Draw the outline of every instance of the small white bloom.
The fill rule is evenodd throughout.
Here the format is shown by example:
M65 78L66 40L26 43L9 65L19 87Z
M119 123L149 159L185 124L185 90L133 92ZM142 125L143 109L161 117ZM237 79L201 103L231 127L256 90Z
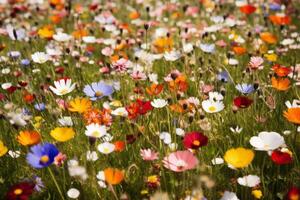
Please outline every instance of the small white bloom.
M170 52L165 52L164 57L167 61L175 61L181 57L181 55L179 51L176 51L174 50Z
M183 52L185 53L189 53L193 51L193 44L189 43L185 43L187 44L183 44Z
M111 112L112 115L125 117L128 116L128 113L125 107L120 107L116 109Z
M209 99L212 101L222 101L224 97L223 96L221 93L217 92L209 92Z
M248 187L253 187L257 186L260 182L260 178L258 176L254 175L246 175L248 176L241 177L237 179L237 181L240 185Z
M12 158L16 158L20 157L21 152L17 150L18 151L15 151L9 150L8 153Z
M162 108L166 106L167 104L168 106L168 101L167 101L163 99L154 99L151 103L151 105L155 108Z
M71 92L75 89L75 85L77 84L73 83L75 84L72 84L72 80L70 79L62 79L58 81L54 81L55 88L52 86L49 87L52 91L53 92L57 95L61 96L67 94Z
M233 128L235 127L230 127L231 132L236 133L242 133L240 132L244 129L242 127L241 129L238 125L237 127Z
M50 59L50 56L47 54L43 52L35 52L35 53L31 55L33 61L36 63L42 64L46 62Z
M170 133L166 132L162 132L162 134L161 132L159 136L160 138L160 139L164 141L165 144L170 144L172 142Z
M107 142L105 142L100 144L99 144L97 148L98 148L99 152L103 153L104 154L109 154L113 152L115 148L115 145L111 143Z
M219 101L204 100L203 102L202 100L202 108L206 111L204 112L211 113L216 113L222 111L224 109L224 105L223 102Z
M61 126L73 126L73 122L71 117L69 116L66 116L59 118L58 121Z
M185 131L184 130L180 128L176 128L176 135L183 137L185 135Z
M224 161L221 157L217 157L211 160L211 161L213 165L217 165L225 163L224 162Z
M106 129L107 128L103 125L100 125L96 123L92 123L86 126L85 136L86 135L90 137L99 138L100 138L107 134Z
M86 157L88 161L94 161L98 160L98 156L96 151L87 151Z
M86 43L95 43L96 42L96 38L93 36L85 36L81 39Z
M239 199L234 192L225 191L221 199L219 200L239 200Z
M75 188L70 188L67 193L68 197L72 199L74 199L78 198L80 194L79 190L78 190Z
M53 39L59 42L66 42L72 39L72 36L62 32L59 32L53 35Z
M13 85L10 83L4 83L0 86L3 87L1 88L5 90L11 87Z

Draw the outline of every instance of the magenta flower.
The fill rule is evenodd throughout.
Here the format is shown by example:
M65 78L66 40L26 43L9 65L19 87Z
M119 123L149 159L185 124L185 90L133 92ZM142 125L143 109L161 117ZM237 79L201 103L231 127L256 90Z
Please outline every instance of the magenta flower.
M151 161L159 159L158 158L158 153L150 149L141 149L140 152L140 154L143 160L147 161Z
M187 150L185 151L179 151L172 153L164 158L163 161L164 167L176 172L180 172L193 169L197 166L198 162L198 160L193 154L193 153Z
M186 148L191 149L198 149L203 146L207 145L208 141L208 138L206 136L199 132L194 131L189 133L188 133L184 136L183 143Z

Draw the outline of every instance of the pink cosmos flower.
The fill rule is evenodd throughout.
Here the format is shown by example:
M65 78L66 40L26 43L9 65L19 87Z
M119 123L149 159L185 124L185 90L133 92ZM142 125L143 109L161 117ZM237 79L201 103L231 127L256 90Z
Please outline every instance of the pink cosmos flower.
M252 57L251 56L250 61L248 65L250 68L250 69L254 70L259 69L263 69L263 66L262 65L264 61L263 58L259 57Z
M158 153L150 149L141 149L140 152L140 154L143 160L147 161L151 161L159 159L158 158Z
M198 162L198 160L193 154L193 153L187 150L185 151L177 151L173 153L172 153L168 156L166 156L163 160L164 167L176 172L180 172L193 169L197 166Z

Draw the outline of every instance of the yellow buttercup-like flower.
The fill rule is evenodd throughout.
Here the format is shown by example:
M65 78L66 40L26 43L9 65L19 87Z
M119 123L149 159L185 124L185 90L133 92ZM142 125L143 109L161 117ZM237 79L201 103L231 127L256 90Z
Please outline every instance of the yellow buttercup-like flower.
M45 38L47 39L52 38L52 37L54 34L53 27L49 25L47 25L43 27L38 30L38 34L41 38Z
M73 138L75 134L74 130L72 128L66 127L58 127L56 128L50 132L50 135L56 140L60 142L65 142Z
M238 148L234 148L227 150L224 156L224 159L227 163L236 168L243 168L248 166L252 161L254 157L254 153L251 149L247 149L240 147Z
M262 191L260 190L254 190L251 192L253 196L257 199L261 199L263 195L262 196Z
M0 139L0 157L6 154L8 150L8 148L4 145L2 141Z
M84 113L85 112L90 109L92 105L91 101L87 98L80 98L78 97L73 100L74 101L69 102L69 107L68 109L72 112Z

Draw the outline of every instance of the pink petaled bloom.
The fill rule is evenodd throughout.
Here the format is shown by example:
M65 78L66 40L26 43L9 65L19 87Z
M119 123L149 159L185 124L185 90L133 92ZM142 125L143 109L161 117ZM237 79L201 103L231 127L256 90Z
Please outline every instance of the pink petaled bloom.
M187 150L185 151L177 151L173 153L172 153L168 156L166 156L163 160L164 167L176 172L180 172L193 169L197 166L198 162L198 160L193 154L193 153Z
M263 58L259 57L252 57L251 56L250 61L248 65L250 68L250 69L254 70L259 69L263 69L263 66L262 65L264 61Z
M150 149L141 149L140 152L140 154L143 160L147 161L151 161L159 159L158 158L158 153Z
M122 58L118 60L114 63L113 64L113 68L116 70L114 71L120 72L124 72L129 68L130 62L127 60L123 58Z
M146 74L142 72L138 71L137 72L136 70L132 72L131 77L135 80L146 80L147 78Z
M54 159L54 164L59 167L63 165L64 162L67 158L68 157L64 154L60 152L59 153Z
M110 48L110 47L106 47L102 49L101 52L103 55L107 56L111 56L113 53L114 52L113 49Z
M203 85L201 88L203 93L206 94L207 94L214 89L214 86L212 85Z
M67 109L68 107L67 102L66 104L65 100L61 99L56 99L56 103L58 104L59 108L63 109Z
M104 73L109 73L110 70L109 67L108 67L104 66L106 67L101 67L100 70L100 72L106 74Z
M227 46L227 43L223 40L218 40L216 43L217 46L223 47Z

